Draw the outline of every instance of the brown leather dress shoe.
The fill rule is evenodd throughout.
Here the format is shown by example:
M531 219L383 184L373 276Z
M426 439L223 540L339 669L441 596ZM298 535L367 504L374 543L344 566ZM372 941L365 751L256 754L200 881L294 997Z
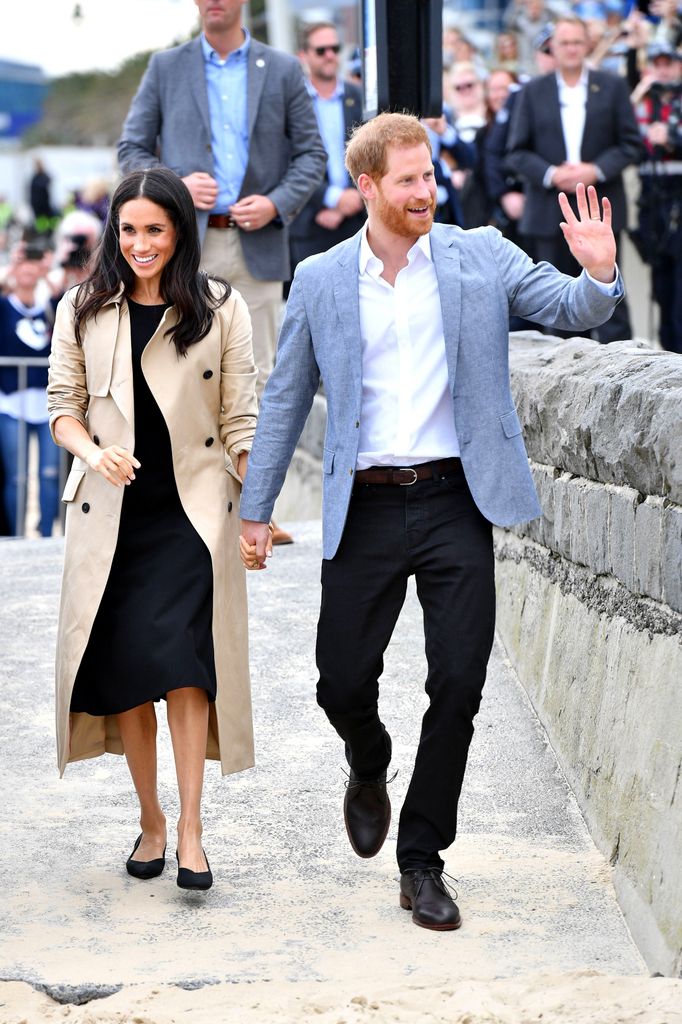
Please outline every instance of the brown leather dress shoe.
M365 781L357 779L351 769L344 800L344 819L348 836L354 852L362 858L370 858L376 855L384 844L390 824L391 814L391 806L387 788L385 771L377 780Z
M272 529L271 539L273 546L278 546L290 544L294 542L293 536L281 528L273 521L272 523L273 531Z
M442 877L442 872L437 869L418 869L401 873L400 888L400 905L403 909L412 910L412 920L419 926L433 930L455 930L461 926L461 918L459 910Z

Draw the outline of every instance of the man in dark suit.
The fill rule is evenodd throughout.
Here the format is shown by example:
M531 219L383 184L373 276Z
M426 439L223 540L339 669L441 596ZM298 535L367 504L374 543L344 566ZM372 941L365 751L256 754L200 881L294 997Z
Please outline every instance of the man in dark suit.
M613 215L613 229L618 244L619 234L627 225L626 200L621 173L625 167L642 159L643 148L625 82L610 73L588 70L585 63L588 47L587 28L579 19L567 17L557 21L550 45L556 61L556 71L530 81L520 92L511 121L507 161L508 168L525 181L527 196L519 231L532 239L534 259L548 261L563 272L577 277L581 268L567 249L559 224L557 196L562 191L568 194L575 210L575 193L578 182L597 186L600 196L610 199ZM626 302L621 302L609 321L596 330L598 340L604 343L633 337Z
M359 86L339 80L340 44L337 29L332 22L318 22L304 27L299 57L308 74L307 85L314 107L318 125L328 156L325 176L290 227L290 247L292 276L297 264L309 256L326 251L334 245L354 235L364 222L366 214L363 201L352 183L344 164L345 146L354 126L362 122L362 95Z

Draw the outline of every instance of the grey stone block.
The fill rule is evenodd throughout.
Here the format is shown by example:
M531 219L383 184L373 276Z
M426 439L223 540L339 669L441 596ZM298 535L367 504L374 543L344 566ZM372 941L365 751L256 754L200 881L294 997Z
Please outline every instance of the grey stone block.
M634 584L636 592L660 601L663 597L662 570L662 547L664 500L659 497L649 497L636 507L635 520Z
M639 347L631 342L618 342L604 347L585 338L566 341L536 337L532 339L514 338L511 343L512 387L530 458L537 463L554 466L582 477L631 487L646 495L660 495L682 505L682 362L677 355Z
M606 485L609 495L609 560L611 573L616 577L631 591L635 591L635 560L634 556L635 546L635 518L636 510L642 500L640 493L632 488Z
M587 564L595 574L602 575L610 572L609 549L609 516L610 508L609 495L605 487L599 483L588 482L585 498L587 525Z
M557 472L554 467L531 463L531 470L541 506L544 514L534 521L535 533L534 539L540 544L551 546L554 535L554 499L553 486Z
M571 559L571 518L570 495L569 491L572 478L570 473L561 473L554 481L553 487L554 503L554 532L553 543L549 544L551 548L567 558Z
M676 611L682 612L682 507L671 503L663 510L662 551L663 581L663 591L664 599L668 605Z

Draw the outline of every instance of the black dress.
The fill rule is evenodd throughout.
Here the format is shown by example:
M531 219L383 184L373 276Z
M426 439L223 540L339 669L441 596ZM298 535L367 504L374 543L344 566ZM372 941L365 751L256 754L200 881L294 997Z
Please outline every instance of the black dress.
M125 487L117 545L107 584L77 676L71 702L71 711L100 715L116 714L164 696L171 690L191 686L206 689L210 701L216 698L216 682L212 630L213 577L210 553L183 511L175 482L169 433L162 414L146 382L141 365L142 353L161 320L165 305L143 306L128 299L131 329L135 424L135 455L141 464L134 481Z

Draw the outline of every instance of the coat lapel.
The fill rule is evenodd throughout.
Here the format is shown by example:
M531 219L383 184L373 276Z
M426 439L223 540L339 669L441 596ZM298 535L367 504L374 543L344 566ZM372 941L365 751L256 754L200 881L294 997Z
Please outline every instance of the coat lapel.
M461 305L461 287L460 256L455 238L444 233L435 225L430 234L432 256L438 283L449 380L451 391L454 390L456 364L460 337Z
M359 280L358 263L361 232L359 232L341 248L337 257L341 272L334 278L334 298L339 319L342 326L346 352L348 356L352 377L353 386L357 395L361 394L362 386L362 347L359 302Z
M134 432L134 390L132 370L132 361L130 319L127 303L121 298L117 311L118 327L116 337L113 361L110 392L121 413Z
M193 98L201 117L202 125L210 140L211 136L210 118L203 51L199 37L189 43L184 50L184 56L188 66L184 78L184 84L186 89Z
M268 62L268 55L267 50L263 45L252 39L249 47L247 73L247 103L248 135L250 139L253 133L258 110L267 72Z

